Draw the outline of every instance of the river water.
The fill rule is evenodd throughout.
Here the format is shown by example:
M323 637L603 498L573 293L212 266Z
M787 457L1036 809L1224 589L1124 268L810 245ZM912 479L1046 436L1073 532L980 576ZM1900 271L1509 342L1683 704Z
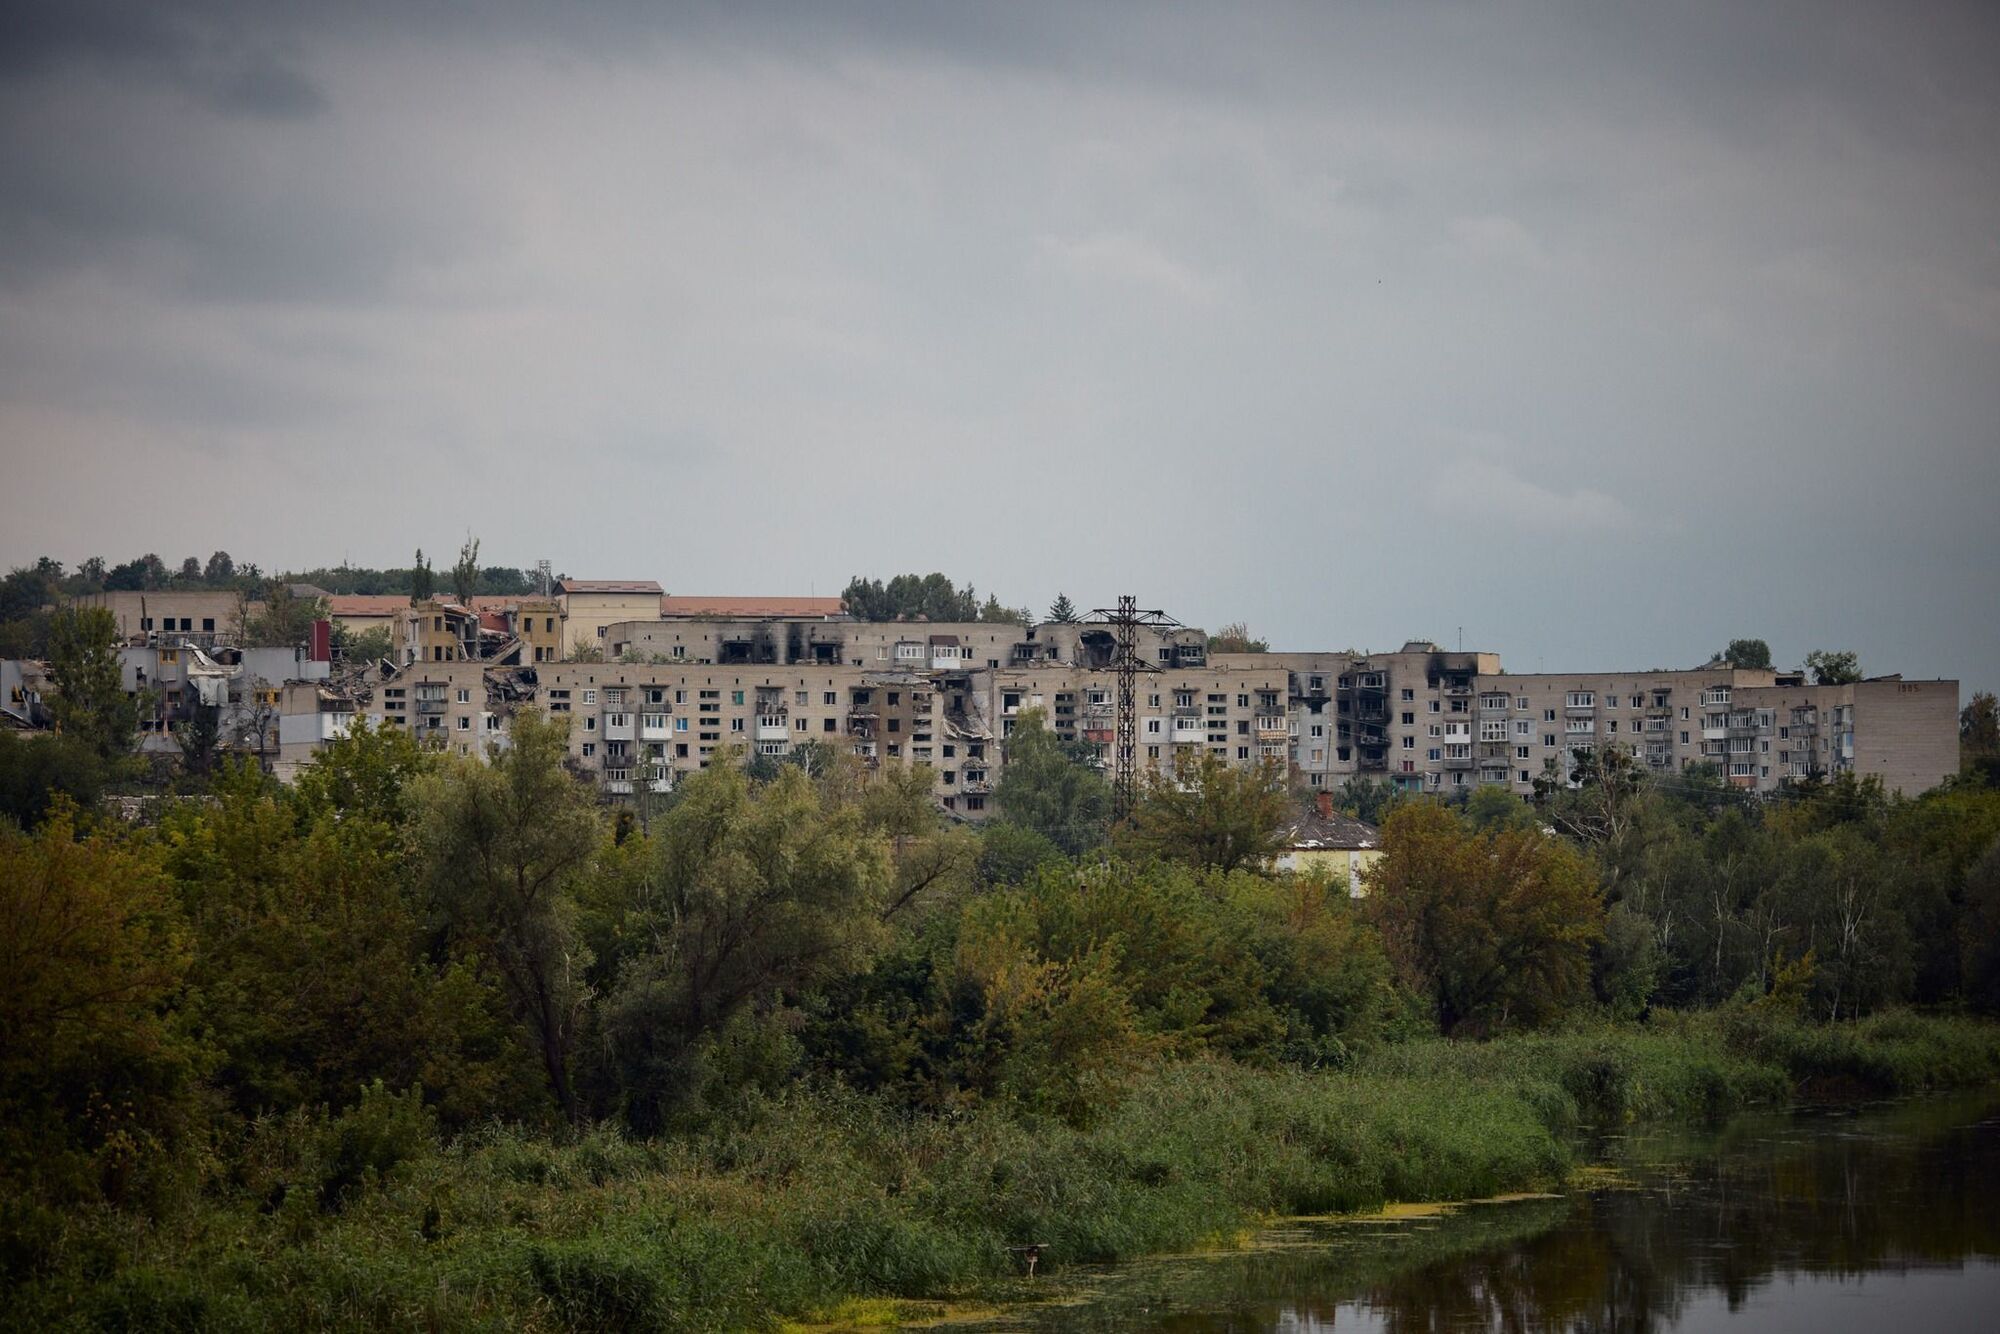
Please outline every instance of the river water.
M1608 1138L1593 1147L1604 1167L1561 1195L1465 1204L1440 1214L1348 1221L1296 1221L1264 1231L1239 1250L1072 1272L1049 1280L1041 1301L1014 1306L983 1328L1074 1334L1105 1330L1150 1330L1192 1334L1552 1330L1842 1334L1852 1331L2000 1331L2000 1100L1988 1095L1744 1118L1713 1134L1675 1132Z

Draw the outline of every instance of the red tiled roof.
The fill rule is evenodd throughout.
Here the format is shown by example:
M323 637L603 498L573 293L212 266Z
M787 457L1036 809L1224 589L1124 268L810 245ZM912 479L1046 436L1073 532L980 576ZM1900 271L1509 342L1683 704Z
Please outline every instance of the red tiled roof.
M333 595L328 599L329 613L332 617L352 616L359 617L392 615L410 606L409 596L401 594L381 595L355 595Z
M744 597L677 595L661 597L661 613L663 617L765 618L772 617L823 617L843 614L843 603L839 597L753 596Z
M626 593L662 595L664 590L656 581L597 580L563 579L557 585L558 591L568 593Z

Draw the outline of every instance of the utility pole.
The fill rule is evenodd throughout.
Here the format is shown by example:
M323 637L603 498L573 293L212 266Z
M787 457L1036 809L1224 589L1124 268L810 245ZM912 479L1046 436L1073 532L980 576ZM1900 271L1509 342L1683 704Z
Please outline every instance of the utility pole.
M1114 653L1108 668L1117 674L1117 689L1113 789L1115 819L1124 819L1135 804L1137 781L1136 746L1136 685L1139 674L1158 674L1158 665L1141 659L1138 648L1139 627L1176 628L1180 623L1157 609L1139 610L1133 595L1122 595L1115 608L1095 608L1089 623L1107 626L1114 634Z

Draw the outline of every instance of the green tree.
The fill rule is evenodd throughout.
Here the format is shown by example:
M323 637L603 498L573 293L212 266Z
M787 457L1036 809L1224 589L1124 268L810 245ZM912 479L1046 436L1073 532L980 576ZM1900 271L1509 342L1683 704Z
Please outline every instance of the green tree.
M104 589L112 591L149 591L164 588L169 580L169 571L158 555L151 553L114 567L103 577Z
M9 728L0 728L0 827L9 820L31 830L62 802L87 811L95 807L110 775L103 757L87 742L73 735L47 736L23 735Z
M203 578L209 586L219 588L228 586L236 576L235 563L227 551L217 550L211 554L203 568Z
M1362 778L1352 778L1344 781L1335 795L1335 804L1341 810L1367 823L1379 826L1386 817L1388 811L1405 796L1400 789L1388 781Z
M43 556L34 566L16 567L0 580L0 658L41 658L46 656L50 610L59 599L62 591L62 568L60 563Z
M1235 767L1206 751L1196 760L1178 759L1172 772L1148 771L1128 828L1121 833L1120 847L1130 855L1158 858L1222 872L1260 869L1283 848L1283 830L1291 808L1280 765L1268 759L1253 766Z
M1077 1120L1090 1112L1092 1078L1115 1073L1150 1056L1217 1052L1251 1058L1270 1051L1283 1031L1283 1021L1267 1000L1258 925L1239 896L1270 893L1270 886L1256 877L1201 873L1188 866L1106 863L1084 872L1053 865L1020 887L991 892L967 905L939 988L950 1032L947 1065L954 1084Z
M998 807L1008 823L1047 837L1063 854L1072 856L1102 843L1111 812L1111 788L1091 764L1087 747L1065 742L1046 727L1041 709L1023 709L1004 743L1006 762L994 794Z
M979 620L986 623L1009 624L1024 626L1030 624L1031 616L1026 610L1004 607L995 596L991 594L980 609Z
M1772 657L1768 644L1763 639L1738 638L1731 640L1726 649L1716 656L1738 668L1753 669L1771 669Z
M1049 609L1048 620L1055 623L1075 623L1080 619L1075 607L1065 593L1059 593Z
M1062 860L1064 854L1054 841L1036 831L1003 819L991 822L980 831L981 846L978 867L981 878L989 884L1016 884L1036 874L1043 865Z
M1851 651L1814 650L1806 655L1805 668L1811 675L1814 685L1838 685L1858 682L1862 676L1858 655Z
M1961 767L1964 772L1985 774L1989 785L2000 786L2000 706L1992 692L1975 692L1959 716Z
M274 580L265 585L262 603L244 603L239 611L244 642L251 647L291 648L310 641L313 622L328 617L327 603L316 597L300 597L294 594L289 583L279 580Z
M657 861L626 916L623 933L649 945L625 961L605 1010L603 1027L616 1064L626 1116L639 1130L657 1130L679 1107L706 1091L703 1040L723 1030L756 1003L810 987L864 965L882 938L881 913L891 886L892 866L884 841L867 830L859 805L832 798L794 767L758 788L735 765L719 765L690 776L653 838Z
M416 605L432 600L435 594L435 574L419 547L409 574L409 587L411 604Z
M1988 1015L2000 1014L2000 841L1996 841L1969 870L1964 881L1964 911L1954 936L1961 955L1966 1000L1977 1010Z
M884 582L855 576L841 595L848 613L859 620L872 621L921 618L941 622L971 622L979 619L980 605L971 586L958 588L940 571L927 575L899 574Z
M1913 970L1912 945L1899 901L1902 882L1884 862L1874 838L1853 825L1821 832L1787 847L1780 878L1772 890L1793 928L1791 958L1810 952L1815 960L1809 1002L1818 1016L1831 1020L1852 1019L1907 995Z
M416 778L414 836L421 880L458 939L483 956L502 980L515 1016L531 1039L553 1096L567 1121L580 1121L582 1112L571 1071L590 995L585 976L590 962L576 930L576 889L589 874L603 833L591 795L566 769L567 727L527 710L514 716L509 746L496 750L489 762L451 756Z
M459 605L470 606L481 576L478 564L479 540L468 534L452 571L452 580L455 599Z
M1361 906L1340 886L1306 874L1274 881L1241 873L1226 880L1233 907L1249 918L1253 950L1265 970L1264 995L1285 1023L1277 1054L1287 1062L1308 1067L1341 1065L1385 1031L1398 1005L1379 935L1360 918Z
M1442 805L1425 802L1398 807L1384 824L1383 855L1369 870L1365 913L1380 931L1390 960L1403 984L1431 1001L1440 1029L1448 1035L1493 1033L1553 1021L1589 993L1592 949L1604 934L1604 904L1588 861L1565 842L1530 830L1482 835L1467 829Z
M745 774L756 784L774 780L787 768L799 769L812 779L824 778L840 766L842 757L839 751L823 741L809 739L791 744L782 756L758 755L749 757L744 765Z
M190 958L187 934L154 850L147 844L101 832L80 837L63 805L32 836L0 826L0 1004L8 1019L0 1028L0 1181L8 1201L0 1213L0 1240L11 1266L27 1258L14 1235L36 1199L70 1212L107 1197L115 1204L145 1198L155 1182L177 1170L178 1149L196 1136L195 1073L198 1053L176 1026L173 1009Z
M384 801L379 764L355 761L406 753L372 732L358 743L340 742L329 774L305 770L313 785L290 791L266 782L251 764L226 766L206 802L177 804L162 818L167 857L196 946L185 1002L187 1014L218 1053L211 1081L244 1116L305 1106L347 1107L370 1080L416 1089L455 1126L495 1117L536 1119L551 1106L537 1064L518 1037L496 979L470 959L430 937L429 906L409 881L404 827L380 817L396 808ZM353 784L330 805L325 793L343 781Z
M379 626L357 633L336 623L333 634L333 643L342 662L351 665L371 665L384 658L392 657L394 650L393 636L388 628Z
M1472 829L1483 833L1535 827L1540 822L1533 808L1517 796L1505 784L1480 784L1469 796L1460 816Z
M107 608L70 608L59 610L51 620L49 674L57 690L50 706L61 732L85 742L100 758L111 759L127 754L138 725L139 703L123 689L116 620Z
M1269 649L1268 641L1252 637L1245 622L1239 621L1223 625L1207 641L1208 651L1212 653L1266 653Z
M410 818L414 782L430 768L434 758L408 730L391 724L371 726L365 718L357 718L344 734L323 746L299 775L294 786L295 800L311 820L365 819L400 834Z
M174 725L173 736L182 753L182 771L193 778L205 778L214 772L220 756L221 739L219 707L197 703L187 719Z
M60 592L60 564L49 563L30 567L14 567L0 582L0 621L14 621L27 619L55 602ZM47 566L53 566L53 576Z

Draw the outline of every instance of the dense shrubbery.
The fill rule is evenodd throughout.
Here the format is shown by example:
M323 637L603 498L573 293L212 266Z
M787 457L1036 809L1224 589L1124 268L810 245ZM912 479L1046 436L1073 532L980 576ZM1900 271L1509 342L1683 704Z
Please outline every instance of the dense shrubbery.
M940 824L921 776L782 764L755 778L723 765L691 778L649 822L604 813L563 770L561 734L526 715L489 766L422 753L402 734L357 731L284 791L239 768L145 827L110 826L58 794L19 807L32 827L0 832L0 1297L21 1324L87 1317L103 1327L331 1325L714 1327L823 1306L846 1294L929 1295L1009 1272L1008 1244L1048 1242L1055 1264L1186 1245L1260 1215L1492 1192L1560 1176L1577 1126L1656 1116L1706 1118L1789 1096L1897 1092L2000 1075L2000 1029L1892 1008L1907 1001L1991 1005L2000 795L1968 784L1905 803L1847 783L1762 811L1695 780L1662 791L1615 772L1545 794L1539 811L1397 807L1369 899L1253 868L1277 806L1258 781L1153 785L1131 832L1105 837L1101 781L1023 726L1028 763L984 834Z

